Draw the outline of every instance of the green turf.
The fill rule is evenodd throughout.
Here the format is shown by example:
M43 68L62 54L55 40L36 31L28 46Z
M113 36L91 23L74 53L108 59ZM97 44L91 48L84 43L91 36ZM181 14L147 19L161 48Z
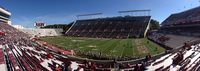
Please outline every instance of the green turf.
M152 42L146 38L134 39L102 39L90 38L72 37L59 36L57 37L45 37L41 38L42 40L52 44L55 44L63 47L67 49L82 50L80 51L89 52L102 52L100 53L108 55L113 56L143 56L149 53L154 55L165 51L165 49L156 44Z

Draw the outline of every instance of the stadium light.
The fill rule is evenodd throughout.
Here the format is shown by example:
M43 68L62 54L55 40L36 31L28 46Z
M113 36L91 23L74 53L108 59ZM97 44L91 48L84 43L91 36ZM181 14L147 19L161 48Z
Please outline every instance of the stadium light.
M118 12L120 15L124 13L143 13L141 12L145 13L144 12L148 13L148 17L150 14L151 9L150 11L150 9L146 9L144 10L130 10L122 11L118 11Z
M89 16L93 17L91 16L102 15L104 13L91 13L89 14L84 14L76 15L77 19L79 19L79 17Z
M104 13L92 13L90 14L85 14L77 15L77 17L84 16L89 16L96 15L100 15Z

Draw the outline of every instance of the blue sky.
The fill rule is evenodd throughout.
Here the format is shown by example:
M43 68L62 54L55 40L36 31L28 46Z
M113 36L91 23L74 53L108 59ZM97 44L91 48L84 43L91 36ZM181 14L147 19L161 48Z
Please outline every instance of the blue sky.
M6 8L11 11L12 14L11 19L13 24L17 24L22 25L26 27L33 27L33 23L36 21L42 21L48 24L58 24L62 23L63 24L67 24L73 21L77 18L75 16L79 14L83 14L101 12L104 14L101 16L118 16L121 14L117 13L118 11L127 10L149 9L151 9L151 14L152 18L157 20L161 22L167 18L170 14L179 12L196 7L200 5L199 0L0 0L0 5Z

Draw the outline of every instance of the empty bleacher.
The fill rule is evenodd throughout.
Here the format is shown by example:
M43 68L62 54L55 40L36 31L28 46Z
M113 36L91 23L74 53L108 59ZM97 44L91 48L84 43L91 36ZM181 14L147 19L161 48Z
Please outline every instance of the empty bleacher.
M102 38L125 38L140 37L144 37L149 26L150 16L136 16L134 17L122 17L104 18L95 19L83 20L77 20L75 23L67 33L66 31L66 35L68 36L81 37L85 37Z
M172 48L179 48L184 45L185 42L191 42L196 40L200 40L200 38L194 37L183 36L177 35L166 35L166 37L172 38L170 39L169 40L165 42L165 45Z

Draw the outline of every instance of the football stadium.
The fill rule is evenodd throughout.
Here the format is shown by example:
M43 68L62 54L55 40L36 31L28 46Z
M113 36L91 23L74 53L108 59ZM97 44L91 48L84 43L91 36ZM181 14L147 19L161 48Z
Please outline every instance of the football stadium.
M3 71L200 71L200 6L198 5L192 6L192 4L188 4L193 7L182 10L177 11L174 13L170 12L164 20L160 23L156 20L154 12L155 9L142 9L138 8L130 10L123 10L115 11L120 15L114 16L105 16L104 12L85 13L81 13L74 15L75 19L71 20L65 24L50 24L46 22L41 21L41 17L31 18L32 19L39 19L39 21L31 20L26 17L22 17L26 24L14 24L22 20L16 20L15 18L19 14L19 11L15 11L15 7L7 5L3 3L2 4L9 8L6 8L0 5L0 70ZM54 20L61 21L63 20L45 16L43 20L48 21ZM33 28L26 28L22 25L28 24L29 27L31 22ZM48 11L48 7L41 7L41 8ZM40 14L33 14L36 12L31 12L30 16ZM26 15L26 13L22 13L21 15ZM164 11L159 10L159 13ZM37 7L35 11L39 10ZM67 12L64 9L63 12ZM159 17L162 17L160 13ZM57 2L60 4L65 4Z

